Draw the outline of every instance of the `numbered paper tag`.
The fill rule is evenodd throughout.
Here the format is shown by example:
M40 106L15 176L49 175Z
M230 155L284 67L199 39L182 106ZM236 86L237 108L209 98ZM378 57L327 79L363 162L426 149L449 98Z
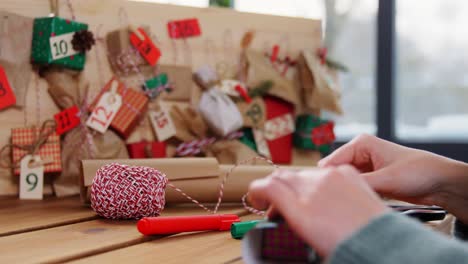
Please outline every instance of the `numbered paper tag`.
M16 98L12 90L5 72L2 66L0 64L0 109L4 109L5 108L13 105L16 104Z
M283 115L266 121L265 126L265 138L270 141L273 140L292 134L295 130L295 126L292 114L285 114Z
M138 50L143 57L151 66L155 66L159 59L161 55L160 51L155 45L151 39L142 28L138 28L136 32L132 32L130 35L130 41L133 46L138 49Z
M269 159L271 159L271 154L266 140L263 131L259 129L253 129L253 134L257 149L258 153L263 156Z
M20 163L20 199L36 199L40 200L43 199L44 172L44 165L38 165L41 161L40 156L25 155Z
M73 50L72 40L75 33L76 32L72 32L70 33L64 34L52 37L49 39L50 45L50 49L53 61L54 60L56 60L71 56L76 54L80 52L74 49Z
M80 110L79 109L76 105L65 110L53 116L56 122L56 130L57 134L61 135L74 128L80 124L81 122L79 115Z
M153 111L149 111L149 116L154 130L156 135L157 135L158 140L162 142L168 139L176 134L176 130L174 125L172 119L167 111L163 110L157 112Z
M102 133L105 133L112 121L115 117L122 104L122 97L114 91L105 92L101 97L98 103L91 114L87 121L87 126L92 128ZM113 84L117 83L115 80Z
M201 35L201 32L199 24L198 19L194 18L192 19L187 19L174 21L170 21L167 25L170 38L175 38L175 39L199 36Z

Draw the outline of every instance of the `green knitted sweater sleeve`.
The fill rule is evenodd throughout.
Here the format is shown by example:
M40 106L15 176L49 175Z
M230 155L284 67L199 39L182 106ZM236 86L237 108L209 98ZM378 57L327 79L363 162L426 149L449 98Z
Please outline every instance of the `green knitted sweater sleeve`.
M393 213L387 213L373 220L366 226L341 243L336 249L327 262L331 264L364 264L377 263L381 264L400 263L422 263L429 264L452 263L468 263L468 245L437 233L417 222L404 216Z

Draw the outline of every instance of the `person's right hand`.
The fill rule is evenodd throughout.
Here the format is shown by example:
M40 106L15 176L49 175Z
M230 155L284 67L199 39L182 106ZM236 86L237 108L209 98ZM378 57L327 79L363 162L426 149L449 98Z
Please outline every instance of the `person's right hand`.
M360 135L319 162L319 167L330 167L348 164L352 165L360 170L364 178L375 191L384 196L417 204L434 205L442 206L448 211L452 213L465 223L468 223L468 165L463 163L428 152L405 147L368 135Z

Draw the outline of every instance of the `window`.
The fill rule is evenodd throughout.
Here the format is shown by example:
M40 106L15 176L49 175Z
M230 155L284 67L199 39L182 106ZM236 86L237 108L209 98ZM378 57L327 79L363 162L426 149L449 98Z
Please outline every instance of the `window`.
M466 72L468 67L468 37L466 33L468 2L461 0L427 0L422 3L418 1L398 0L396 8L396 44L397 54L396 91L396 137L405 141L458 141L468 139L468 76Z

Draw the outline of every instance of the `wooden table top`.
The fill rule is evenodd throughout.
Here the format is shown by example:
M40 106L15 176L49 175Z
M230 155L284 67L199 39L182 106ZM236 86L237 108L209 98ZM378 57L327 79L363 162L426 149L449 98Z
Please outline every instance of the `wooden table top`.
M203 232L180 234L169 236L143 236L136 230L136 221L127 221L107 220L99 217L88 207L81 204L78 197L73 197L62 199L51 198L41 201L23 201L12 199L0 201L0 263L55 263L62 262L85 263L128 263L132 262L145 263L240 263L241 249L240 241L231 238L230 232ZM205 214L203 210L197 207L169 207L164 210L162 215L168 216L198 214ZM222 208L221 213L231 213L238 214L244 220L258 219L257 216L249 215L245 210L238 206Z

